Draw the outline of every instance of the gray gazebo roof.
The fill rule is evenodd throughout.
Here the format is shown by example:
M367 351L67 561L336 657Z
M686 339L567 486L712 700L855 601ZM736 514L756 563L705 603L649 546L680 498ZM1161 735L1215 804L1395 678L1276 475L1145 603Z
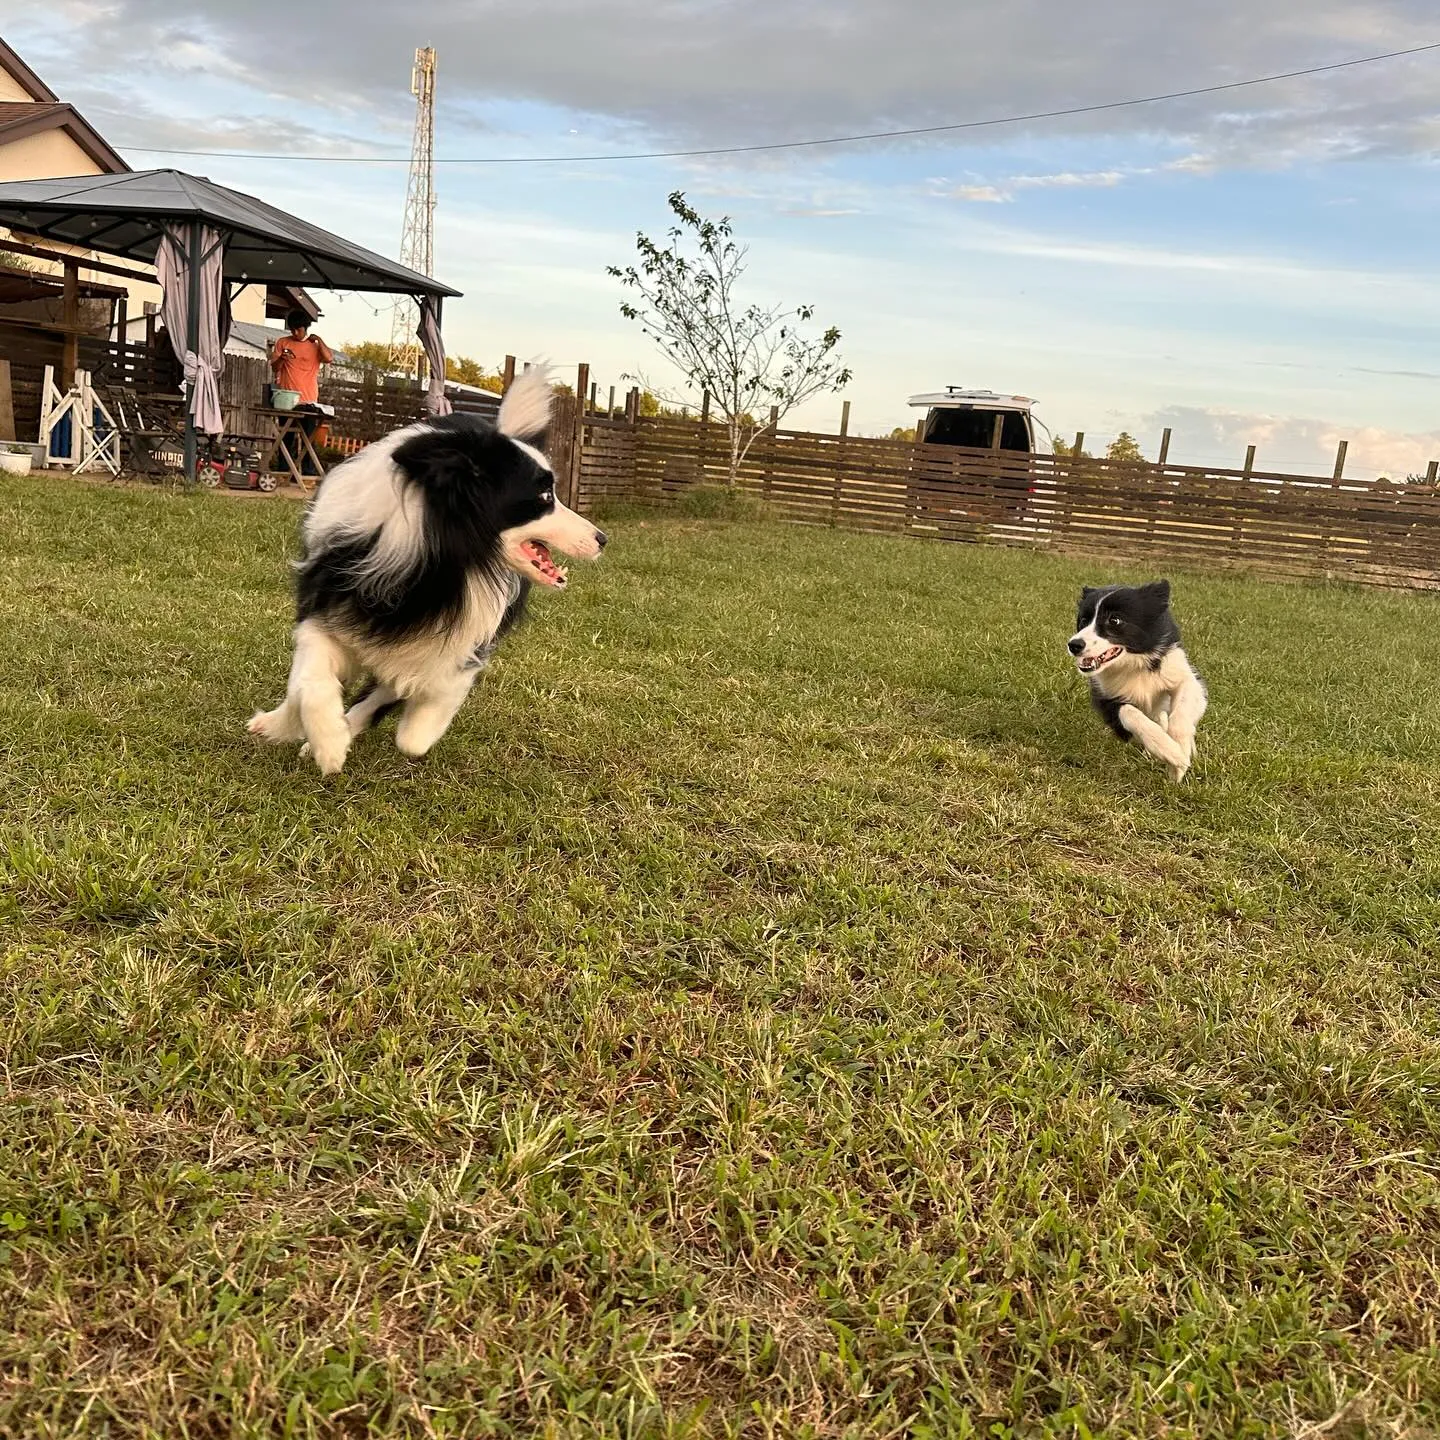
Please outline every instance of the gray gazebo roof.
M120 174L20 181L0 184L0 225L92 250L153 264L163 225L201 222L227 234L224 270L227 279L244 283L400 293L414 295L457 296L457 291L246 194L182 172L164 169Z

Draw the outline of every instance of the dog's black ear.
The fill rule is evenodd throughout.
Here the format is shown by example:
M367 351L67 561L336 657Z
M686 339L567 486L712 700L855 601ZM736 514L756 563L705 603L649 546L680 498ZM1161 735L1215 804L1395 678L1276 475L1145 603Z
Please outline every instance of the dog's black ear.
M1100 593L1100 587L1086 586L1082 588L1081 597L1081 601L1083 602Z
M475 458L458 447L448 447L429 452L409 467L423 483L442 489L449 487L467 485L473 482L477 472Z
M1138 594L1163 606L1168 605L1171 597L1171 590L1170 581L1162 579L1139 587Z

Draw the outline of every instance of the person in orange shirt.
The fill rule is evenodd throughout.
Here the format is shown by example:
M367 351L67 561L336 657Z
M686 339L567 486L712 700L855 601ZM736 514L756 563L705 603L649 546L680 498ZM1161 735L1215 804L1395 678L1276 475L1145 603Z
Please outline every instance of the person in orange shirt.
M305 412L300 422L307 435L312 437L322 418L318 408L318 384L320 367L333 361L333 353L323 339L309 333L310 319L303 311L296 309L287 316L287 334L275 341L270 353L270 362L275 378L276 387L295 391L301 396L296 409Z

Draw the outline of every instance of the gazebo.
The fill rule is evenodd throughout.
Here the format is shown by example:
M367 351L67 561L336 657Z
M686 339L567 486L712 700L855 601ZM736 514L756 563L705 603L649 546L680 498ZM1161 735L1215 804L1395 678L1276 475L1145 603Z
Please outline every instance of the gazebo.
M419 340L429 366L430 382L427 404L433 413L446 413L444 352L440 329L442 300L461 293L251 196L184 172L163 170L0 183L0 226L67 245L155 265L163 294L162 315L187 381L185 456L187 479L196 478L197 432L218 433L222 427L218 385L228 324L230 291L250 285L299 287L399 294L414 297L420 309Z

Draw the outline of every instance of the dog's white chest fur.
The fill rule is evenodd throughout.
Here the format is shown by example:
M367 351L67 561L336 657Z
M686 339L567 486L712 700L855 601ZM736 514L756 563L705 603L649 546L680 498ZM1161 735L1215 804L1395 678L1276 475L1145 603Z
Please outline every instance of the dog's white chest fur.
M1152 720L1162 723L1173 706L1175 698L1186 685L1196 681L1195 673L1183 649L1177 645L1164 655L1158 668L1153 668L1146 657L1126 654L1092 678L1091 683L1104 696L1136 707Z
M479 575L470 577L461 614L453 625L418 634L401 641L379 642L348 634L337 637L354 658L356 671L365 670L391 688L399 698L406 698L437 683L445 684L454 673L463 669L476 650L492 642L518 586Z
M1177 645L1165 653L1157 667L1143 654L1126 653L1089 679L1096 696L1117 706L1114 722L1147 752L1165 764L1172 779L1178 782L1187 774L1194 757L1196 728L1207 707L1206 690L1182 649Z

